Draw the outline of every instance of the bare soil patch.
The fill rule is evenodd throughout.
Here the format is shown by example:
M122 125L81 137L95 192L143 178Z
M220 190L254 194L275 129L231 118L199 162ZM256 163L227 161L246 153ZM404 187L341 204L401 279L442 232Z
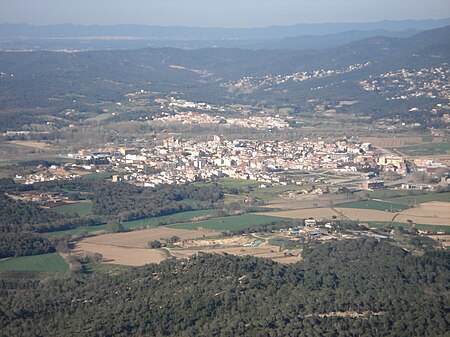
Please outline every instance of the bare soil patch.
M363 143L364 142L371 143L373 146L383 148L392 148L401 147L409 145L414 145L422 143L422 137L398 137L393 138L375 137L366 137L362 138Z
M338 219L347 219L355 221L384 221L407 222L411 220L416 223L420 224L437 225L450 226L450 203L446 202L437 202L436 201L421 204L415 208L408 209L398 213L366 209L346 208L316 208L260 213L262 214L280 217L305 219L311 217L318 220L330 220L334 215Z
M105 234L87 238L82 240L83 243L99 244L132 248L147 248L147 242L154 240L168 239L173 236L177 236L182 240L200 238L217 235L218 233L214 231L204 230L190 230L178 229L161 226L159 227L136 231L121 233L115 233Z
M351 220L356 221L360 220L363 221L391 221L397 213L393 213L384 211L373 210L367 209L345 208L336 208L336 211L343 215L345 217Z
M256 247L242 247L244 246L236 247L208 248L182 249L170 249L170 254L178 258L187 258L194 255L198 254L200 252L220 254L230 254L238 256L242 256L249 255L262 258L267 258L282 263L294 263L300 261L299 255L301 251L300 250L284 251L280 251L278 247L272 246L268 244L263 244Z
M44 150L45 149L49 149L53 148L52 145L51 145L47 143L34 141L30 141L14 140L15 141L11 141L7 142L9 143L21 146L30 147Z
M443 245L445 247L450 247L450 235L430 235L427 237L429 237L437 241Z
M435 201L421 204L416 207L400 212L398 217L396 217L396 221L403 222L407 222L407 220L412 220L416 223L423 224L437 225L441 225L450 226L450 203L446 202L439 202Z
M174 236L178 236L182 240L201 238L218 234L213 231L205 231L176 229L165 227L159 227L144 230L121 233L113 233L100 235L86 238L78 242L73 253L78 254L85 252L98 253L102 254L104 263L110 263L133 266L138 266L150 263L159 263L167 259L167 255L161 250L147 248L148 241L157 240L168 239Z
M134 248L121 247L102 244L89 243L82 241L76 245L74 252L76 254L81 254L85 252L100 253L103 257L103 263L109 263L133 266L139 266L151 263L159 263L165 260L168 257L160 250L156 249Z

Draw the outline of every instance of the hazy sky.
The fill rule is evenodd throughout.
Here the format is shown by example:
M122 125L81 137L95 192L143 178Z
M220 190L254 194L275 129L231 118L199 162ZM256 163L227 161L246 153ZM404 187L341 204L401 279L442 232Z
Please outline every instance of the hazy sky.
M65 23L108 25L106 24L131 24L164 25L239 27L247 27L277 25L286 25L298 23L353 22L361 22L376 21L387 19L397 20L406 19L450 18L450 0L0 0L0 23L54 24Z

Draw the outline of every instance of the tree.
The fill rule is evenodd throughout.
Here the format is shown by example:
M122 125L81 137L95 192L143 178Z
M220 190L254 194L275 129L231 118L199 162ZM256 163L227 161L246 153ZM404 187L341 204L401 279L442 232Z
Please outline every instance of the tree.
M116 221L107 222L107 228L108 232L116 233L120 232L124 232L125 230L125 229L121 221L114 220Z
M151 240L153 241L149 241L147 245L148 245L148 248L153 249L158 249L162 247L162 245L160 241L156 240Z
M180 237L173 235L175 236L172 236L169 240L170 243L175 243L180 241L181 240Z

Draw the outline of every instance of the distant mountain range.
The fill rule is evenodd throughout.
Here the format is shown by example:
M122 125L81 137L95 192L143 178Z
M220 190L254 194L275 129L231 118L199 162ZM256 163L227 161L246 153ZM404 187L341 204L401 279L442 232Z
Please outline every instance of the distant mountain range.
M162 96L177 92L179 97L191 100L215 103L247 103L288 104L292 106L302 106L307 100L320 98L333 101L354 100L362 102L363 106L353 105L354 113L363 112L371 115L381 110L383 114L406 112L413 106L417 106L418 102L398 101L387 102L375 92L364 92L360 86L359 81L384 73L405 68L418 69L450 63L450 25L442 28L425 31L410 37L371 37L349 43L343 46L317 51L279 50L251 50L227 48L209 48L194 50L167 48L148 48L133 50L70 52L37 51L31 52L0 52L0 116L8 110L21 109L36 111L37 107L58 111L70 108L80 111L92 109L92 104L121 101L125 93L143 89ZM349 72L341 72L322 78L312 78L308 81L283 83L267 88L256 89L249 93L231 92L227 89L227 83L240 80L244 77L263 77L269 75L288 75L296 72L324 70L340 70L359 64L365 65ZM421 98L420 106L436 105L437 101Z
M0 24L0 49L7 50L55 50L62 49L93 50L134 49L146 47L173 47L190 49L216 47L252 49L285 49L302 50L334 48L360 39L378 36L395 37L406 37L411 36L421 31L442 27L450 24L450 19L432 20L384 21L368 23L301 24L288 26L277 26L257 28L213 28L191 27L172 27L129 25L97 26L67 25L34 26L25 24Z

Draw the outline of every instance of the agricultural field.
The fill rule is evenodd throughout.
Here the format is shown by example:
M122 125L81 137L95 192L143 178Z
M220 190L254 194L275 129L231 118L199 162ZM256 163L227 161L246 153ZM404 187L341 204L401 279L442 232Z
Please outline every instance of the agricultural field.
M223 178L225 179L221 179L218 183L222 186L226 188L236 188L240 189L255 188L259 187L261 184L261 182L251 180L247 180L230 178Z
M236 247L214 248L186 249L171 249L170 251L171 255L177 258L187 258L200 252L222 254L230 254L240 256L244 256L248 255L262 258L266 258L271 259L277 262L288 264L289 263L295 263L301 260L299 256L302 250L293 250L288 252L280 251L280 248L267 244L263 244L256 247Z
M214 183L216 183L221 187L226 188L230 188L230 189L234 188L245 191L248 190L255 189L253 188L258 188L262 183L257 181L231 178L221 178ZM194 185L197 186L202 187L207 186L211 183L205 182L195 182Z
M92 210L93 203L91 202L80 202L78 203L68 204L61 206L53 208L53 210L61 214L68 214L72 216L78 215L80 217L85 217L93 215Z
M329 207L325 208L318 208L302 209L279 211L259 213L260 214L268 216L272 216L290 219L304 219L313 218L317 220L321 220L334 219L334 217L337 219L341 219L341 215L335 210L332 208Z
M183 212L165 216L156 217L137 220L123 222L123 226L125 230L133 230L146 228L150 228L161 225L179 222L195 221L203 217L214 216L214 210L198 210L196 211L191 211ZM98 226L85 226L70 230L61 231L49 233L46 235L53 236L60 236L66 234L76 235L85 232L89 233L107 231L107 225L100 225Z
M426 143L417 145L407 146L396 148L396 150L407 155L414 156L429 155L427 156L434 155L444 155L450 153L450 142L442 142L440 143L434 142L430 143Z
M137 231L118 233L110 233L86 238L80 241L86 243L97 244L130 248L147 248L147 242L154 240L159 240L168 239L173 236L177 236L182 240L200 238L211 236L215 236L219 233L209 230L197 230L177 229L165 226L160 226L153 228Z
M86 238L78 242L75 247L72 253L79 254L90 252L103 254L103 262L124 265L136 266L148 263L158 263L166 259L168 255L164 250L158 249L148 249L148 242L153 240L164 241L164 239L169 239L174 236L178 237L182 240L201 238L212 236L217 236L217 232L205 230L200 231L194 230L190 230L176 229L164 226L154 228L131 232L103 234L93 237Z
M132 230L145 228L149 228L161 225L165 225L173 223L183 222L190 221L195 221L204 217L214 216L214 210L198 210L196 211L191 211L178 213L170 215L157 217L138 220L128 221L123 223L125 230Z
M112 177L113 173L109 172L98 172L94 173L90 173L82 175L82 179L90 180L93 179L109 179Z
M105 244L90 243L81 241L81 242L77 244L73 252L74 254L93 253L100 253L103 257L102 263L108 263L130 266L141 266L150 263L159 263L165 260L167 256L162 250L142 248L132 248L113 246Z
M307 186L299 186L289 185L287 186L275 186L263 188L258 188L249 193L248 196L259 199L265 202L273 203L286 201L281 197L284 193L294 191L299 191L309 187Z
M26 147L35 148L41 150L52 149L53 147L52 145L44 142L32 141L18 140L14 140L16 141L10 141L7 143Z
M417 136L411 137L393 137L389 138L381 137L363 137L361 141L371 143L373 146L383 148L396 148L419 144L423 142L423 137Z
M416 207L406 210L402 212L397 216L395 220L401 222L406 222L411 219L414 223L423 224L437 225L450 226L450 203L446 202L428 202L419 205Z
M360 201L348 203L340 204L336 207L342 208L365 209L377 210L382 211L400 211L410 208L407 205L399 203L388 202L379 200L375 200L371 199L373 200Z
M406 222L378 221L367 221L364 223L367 223L370 227L381 228L391 227L398 228L409 228L412 226L420 230L435 231L445 231L446 233L450 233L450 226L441 225L437 225L417 224L415 223L412 225Z
M417 207L403 210L399 212L393 212L382 210L359 208L331 207L321 208L303 209L262 213L264 214L295 219L306 219L310 217L319 220L345 220L369 222L373 222L388 223L388 222L406 224L411 220L416 224L424 225L423 229L429 229L438 230L440 225L445 230L450 229L450 203L444 202L429 202L421 204Z
M0 263L0 271L29 271L51 273L63 273L69 270L69 266L64 260L58 253L53 253L49 254L37 255L33 256L17 257L5 260Z
M414 190L394 189L380 189L382 190L366 191L365 191L359 194L367 196L373 199L377 199L388 200L395 198L413 196L423 195L430 194L440 194L440 193L425 191L427 190Z
M255 226L269 224L269 223L283 220L285 220L279 217L269 215L245 214L245 215L225 217L221 218L216 218L203 221L187 223L183 223L175 224L170 226L171 228L182 229L194 230L199 228L204 229L220 231L235 230L239 230L249 228Z
M402 197L390 198L384 200L395 203L399 203L403 204L412 205L425 203L433 201L448 202L450 203L450 192L441 193L437 193L433 192L432 193L428 193L419 195L412 196L410 195Z

